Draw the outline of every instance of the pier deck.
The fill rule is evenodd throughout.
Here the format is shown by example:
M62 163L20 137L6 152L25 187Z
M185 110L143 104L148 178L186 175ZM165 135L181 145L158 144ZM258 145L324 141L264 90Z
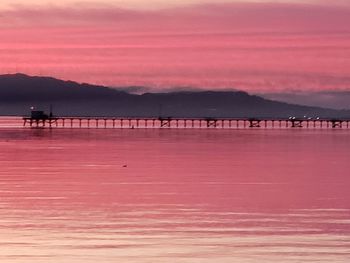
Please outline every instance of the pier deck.
M246 118L161 118L129 117L53 117L41 118L23 117L23 127L42 128L132 128L215 128L334 128L344 128L349 129L350 119L298 119L294 118L280 119L268 119Z

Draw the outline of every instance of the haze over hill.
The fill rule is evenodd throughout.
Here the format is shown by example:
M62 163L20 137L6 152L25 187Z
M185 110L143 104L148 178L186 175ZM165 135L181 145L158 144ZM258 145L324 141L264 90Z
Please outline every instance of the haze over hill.
M48 77L33 77L22 74L0 75L0 115L28 115L30 106L35 106L46 111L51 103L54 108L54 114L62 116L126 116L200 117L277 117L286 118L290 116L327 117L350 117L350 111L327 109L295 105L269 100L240 91L189 91L162 93L145 93L140 95L132 94L123 91L105 87L60 80Z

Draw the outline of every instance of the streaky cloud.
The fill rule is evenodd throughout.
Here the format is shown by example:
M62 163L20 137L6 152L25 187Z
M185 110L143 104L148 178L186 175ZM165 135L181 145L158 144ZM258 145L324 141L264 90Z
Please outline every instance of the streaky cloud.
M111 86L152 87L163 89L170 87L212 87L218 89L229 87L250 91L275 91L295 89L317 90L344 89L349 87L350 53L350 8L323 4L261 3L244 3L215 3L157 10L140 10L124 9L101 5L66 7L51 6L36 8L21 6L9 11L0 11L0 54L2 58L0 62L0 71L6 73L22 71L34 75L50 75L60 78Z
M350 110L350 90L345 90L333 91L335 90L316 91L293 90L288 92L262 93L257 93L265 98L290 103L294 103L302 105L321 107L325 107L330 108L342 110L343 109Z
M41 7L34 8L29 6L19 6L11 10L0 11L0 20L2 23L2 27L14 25L20 26L37 25L43 26L66 25L80 25L84 24L89 25L101 25L118 23L122 22L121 26L126 27L140 23L144 26L152 25L159 28L166 26L172 26L173 28L186 26L191 27L196 26L200 28L204 28L223 27L222 30L226 30L229 28L235 30L280 30L284 31L289 30L300 30L304 31L313 30L349 30L348 25L350 18L350 7L328 5L324 5L265 3L246 3L239 2L235 3L207 4L189 6L181 8L173 8L157 10L142 10L126 9L102 5L93 5L69 7L59 7L55 6ZM161 22L166 24L159 24Z

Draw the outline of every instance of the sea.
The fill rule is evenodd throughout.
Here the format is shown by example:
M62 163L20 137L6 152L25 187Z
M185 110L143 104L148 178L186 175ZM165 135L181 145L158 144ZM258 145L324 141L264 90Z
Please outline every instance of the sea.
M274 263L293 263L308 262L343 263L350 262L350 129L278 129L109 129L81 129L77 128L53 129L43 129L23 128L19 118L0 118L0 263L110 263L114 262L141 263Z

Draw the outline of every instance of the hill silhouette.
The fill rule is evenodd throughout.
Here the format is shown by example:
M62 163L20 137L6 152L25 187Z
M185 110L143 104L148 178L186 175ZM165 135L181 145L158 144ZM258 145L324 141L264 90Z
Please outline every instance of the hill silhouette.
M25 115L29 113L29 109L32 105L47 111L51 103L54 108L54 114L61 116L109 116L186 117L260 117L287 118L291 116L299 117L303 116L327 118L331 117L344 118L350 117L350 111L326 109L321 108L296 105L269 100L240 91L189 91L162 93L147 93L139 95L127 93L125 91L106 87L61 80L49 77L34 77L22 74L0 75L0 115Z

